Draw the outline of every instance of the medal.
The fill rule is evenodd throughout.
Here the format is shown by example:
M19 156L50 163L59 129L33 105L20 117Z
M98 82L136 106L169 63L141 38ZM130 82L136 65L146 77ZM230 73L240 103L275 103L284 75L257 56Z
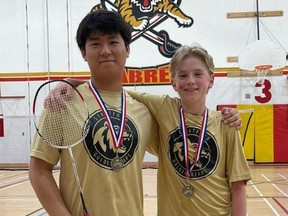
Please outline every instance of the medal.
M190 198L193 197L194 193L194 191L193 187L189 184L187 186L186 184L183 188L183 194L186 198Z
M200 157L202 148L204 144L205 140L204 141L207 127L208 117L208 110L206 107L205 111L202 116L203 116L199 135L197 148L195 153L194 158L192 161L192 165L190 167L189 150L189 146L187 130L184 113L184 111L182 107L180 107L180 124L183 142L183 146L184 154L186 169L186 177L188 178L193 168L197 163Z
M124 164L123 158L122 160L120 157L116 156L113 160L112 158L111 164L111 168L115 171L119 171L123 168Z
M103 100L102 100L101 96L94 85L93 84L91 79L89 82L89 87L93 94L101 109L102 113L103 113L108 124L110 133L111 133L113 144L116 150L116 156L115 158L111 160L111 167L114 171L118 171L122 169L124 166L124 161L118 156L117 151L122 145L124 131L125 129L126 109L126 94L124 90L125 89L122 89L121 100L121 107L120 120L119 131L117 134L115 128L117 127L113 125L113 124L108 111Z
M183 142L184 155L186 168L186 175L188 183L188 184L183 187L183 195L188 198L190 198L194 196L194 189L190 183L189 185L189 180L190 174L197 163L199 159L201 154L201 150L204 144L205 140L204 141L207 127L208 117L208 111L207 107L202 115L202 120L200 133L199 135L197 148L194 157L192 161L192 165L190 166L189 150L189 146L187 128L185 120L184 111L182 107L180 107L180 124Z

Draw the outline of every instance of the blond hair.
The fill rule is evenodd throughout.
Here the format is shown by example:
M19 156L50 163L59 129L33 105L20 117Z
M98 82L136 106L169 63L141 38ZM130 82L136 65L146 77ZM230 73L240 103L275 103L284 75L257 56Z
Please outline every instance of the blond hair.
M193 56L198 57L207 67L211 76L214 72L214 68L215 68L212 56L209 54L207 50L202 47L199 44L195 43L191 44L193 45L184 45L178 48L173 56L170 61L170 65L169 67L172 78L174 78L180 64L181 64L182 60L186 58L186 57Z

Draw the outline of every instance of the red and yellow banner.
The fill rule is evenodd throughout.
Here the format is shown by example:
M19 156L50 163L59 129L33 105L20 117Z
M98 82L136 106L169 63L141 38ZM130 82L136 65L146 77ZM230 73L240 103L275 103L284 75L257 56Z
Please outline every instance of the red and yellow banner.
M253 160L257 163L269 163L288 162L288 104L260 105L240 105L219 105L218 108L219 110L225 107L233 107L239 110L243 110L246 112L241 112L241 117L243 125L240 132L242 138L245 155L248 160Z

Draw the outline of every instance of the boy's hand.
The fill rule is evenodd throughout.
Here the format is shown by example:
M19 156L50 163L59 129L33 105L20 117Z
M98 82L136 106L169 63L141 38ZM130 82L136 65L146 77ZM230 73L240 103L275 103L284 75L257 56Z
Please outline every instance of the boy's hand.
M61 109L65 107L64 101L62 100L67 100L71 99L73 88L68 84L64 82L58 82L56 86L52 89L51 90L46 98L45 97L44 103L44 107L47 109L56 110L54 111Z
M242 121L239 113L237 109L233 108L229 108L225 107L221 110L222 118L222 122L224 122L224 124L228 124L232 127L236 127L237 131L238 130L242 128Z

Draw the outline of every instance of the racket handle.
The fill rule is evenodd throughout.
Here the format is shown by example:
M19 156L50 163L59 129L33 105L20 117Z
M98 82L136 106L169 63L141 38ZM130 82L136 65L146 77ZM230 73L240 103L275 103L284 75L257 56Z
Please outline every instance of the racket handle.
M83 199L83 195L84 194L80 193L80 197L82 202L83 208L83 216L90 216L85 205L84 198Z
M83 211L83 216L90 216L86 208L84 208Z

